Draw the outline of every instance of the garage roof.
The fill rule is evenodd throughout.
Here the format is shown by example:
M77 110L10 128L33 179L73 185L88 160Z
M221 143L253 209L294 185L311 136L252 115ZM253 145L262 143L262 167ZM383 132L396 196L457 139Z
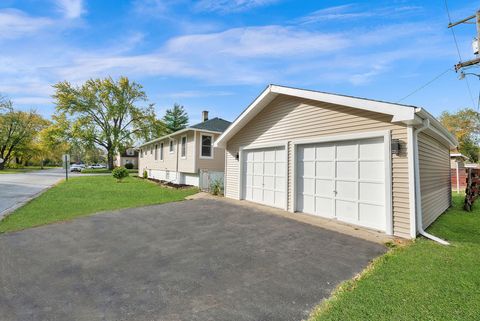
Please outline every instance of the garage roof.
M227 141L232 137L261 111L266 106L279 95L285 95L350 107L389 115L393 115L391 122L402 122L408 124L421 124L423 120L428 119L432 125L443 139L445 139L452 147L458 144L455 138L430 114L425 110L419 107L363 98L322 92L318 91L295 88L271 84L248 106L216 141L215 145L224 147Z

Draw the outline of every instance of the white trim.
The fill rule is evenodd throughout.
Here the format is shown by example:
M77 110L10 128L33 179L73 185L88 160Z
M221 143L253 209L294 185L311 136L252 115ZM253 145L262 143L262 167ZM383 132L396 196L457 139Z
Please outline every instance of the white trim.
M293 171L294 169L292 187L293 198L291 212L296 212L297 203L297 191L298 165L297 158L299 145L334 142L365 139L382 137L384 142L384 156L385 176L384 178L385 194L385 230L386 235L393 235L393 208L392 169L391 142L391 134L390 130L381 130L383 131L364 132L356 134L350 134L320 137L305 139L301 139L292 141L293 155Z
M181 159L187 159L187 151L188 139L187 135L182 135L180 139L180 155ZM183 148L184 146L185 148L185 154L186 155L182 156ZM185 138L185 145L183 146L183 138Z
M172 137L183 133L189 131L200 132L204 132L214 134L221 134L221 132L217 131L208 130L204 129L193 128L191 127L187 127L187 128L174 132L170 134L166 135L160 137L144 143L138 146L140 147L159 141L167 138L171 138L172 140Z
M202 159L213 159L214 157L214 145L215 147L214 140L214 135L212 134L201 132L200 133L200 143L199 145L200 149L200 153L199 158ZM202 141L202 136L207 136L211 137L211 156L203 156L202 153L203 142Z
M410 224L410 236L412 239L416 237L416 231L417 233L416 224L416 197L415 174L415 170L414 133L414 127L411 125L407 125L407 148L408 170L408 177L409 199L409 210L410 218L409 216Z
M193 141L193 163L194 170L195 172L199 172L199 169L197 168L198 164L197 157L197 146L196 148L197 140L197 134L198 133L194 132Z
M255 144L247 145L242 147L243 150L248 149L246 150L255 149L269 148L276 147L285 146L288 142L289 141L281 140L283 141L278 141L267 143Z

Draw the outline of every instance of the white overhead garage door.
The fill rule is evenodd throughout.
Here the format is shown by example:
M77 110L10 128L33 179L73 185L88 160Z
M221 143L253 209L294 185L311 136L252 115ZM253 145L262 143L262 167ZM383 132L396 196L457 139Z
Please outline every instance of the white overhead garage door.
M297 152L297 181L296 210L307 213L337 219L346 222L384 231L386 227L385 184L385 154L384 137L376 138L304 145L298 145Z
M242 171L243 173L243 194L245 199L251 201L276 207L285 208L286 202L286 155L284 147L273 147L260 149L244 150L242 155L243 161Z

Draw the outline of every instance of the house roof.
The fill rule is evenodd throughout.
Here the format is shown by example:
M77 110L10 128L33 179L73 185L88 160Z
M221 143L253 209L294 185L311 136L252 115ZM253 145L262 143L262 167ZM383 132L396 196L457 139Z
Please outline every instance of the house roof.
M466 160L470 159L467 156L460 153L450 153L450 157L453 158L462 158Z
M231 122L225 120L217 117L216 118L210 119L206 121L193 125L183 129L161 137L152 140L144 143L138 146L140 147L171 137L191 130L195 131L199 131L213 133L218 133L218 134L222 133L230 126Z
M217 117L206 121L190 126L190 128L192 128L206 130L220 132L222 133L230 126L231 122L225 120Z
M417 125L421 124L424 120L428 120L436 132L453 147L458 144L455 138L430 114L422 108L414 106L350 96L335 94L276 85L271 84L248 106L216 141L215 146L225 146L227 141L231 138L260 112L265 107L279 95L284 95L296 97L359 109L385 114L393 116L391 122L402 122L408 124Z

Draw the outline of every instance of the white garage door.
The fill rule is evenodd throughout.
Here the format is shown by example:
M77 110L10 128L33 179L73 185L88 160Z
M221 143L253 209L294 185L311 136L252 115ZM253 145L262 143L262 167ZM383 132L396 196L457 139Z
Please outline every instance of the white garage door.
M384 231L386 227L385 192L385 156L384 137L378 138L349 141L303 145L299 145L297 151L297 211L341 220L350 223Z
M277 207L284 208L286 200L286 156L284 147L271 148L248 150L243 151L243 193L245 199L251 201Z

